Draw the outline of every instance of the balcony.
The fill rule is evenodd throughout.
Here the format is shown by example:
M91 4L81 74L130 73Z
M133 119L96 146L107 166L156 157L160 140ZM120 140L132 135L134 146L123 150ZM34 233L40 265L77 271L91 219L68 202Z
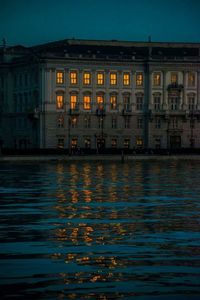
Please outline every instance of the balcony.
M167 88L168 92L171 92L176 91L181 92L183 90L184 86L181 84L176 83L172 83L170 84L169 84Z
M34 119L38 119L39 117L39 112L40 114L39 108L35 108L33 109L29 109L27 110L28 116L28 118L33 120Z
M132 113L132 112L130 108L124 108L122 111L122 115L125 115L123 116L127 115L131 115Z
M96 111L96 115L99 116L105 116L106 113L104 108L97 108Z
M74 108L69 109L69 115L79 115L80 112L78 107Z

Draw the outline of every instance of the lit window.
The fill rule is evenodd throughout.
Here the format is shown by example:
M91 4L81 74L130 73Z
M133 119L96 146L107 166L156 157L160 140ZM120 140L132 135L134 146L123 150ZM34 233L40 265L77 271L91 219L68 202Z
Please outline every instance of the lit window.
M77 107L77 95L70 95L70 109L76 109Z
M176 73L171 73L171 83L173 84L177 84L178 82L178 74Z
M103 108L104 98L104 96L102 95L98 95L97 98L97 102L98 106L100 109Z
M71 71L70 74L70 84L74 85L77 84L77 72L75 71Z
M88 72L84 72L83 77L83 84L86 85L90 85L91 83L91 74Z
M136 76L136 86L138 87L143 86L143 74L141 73L137 73Z
M153 76L153 85L156 86L160 86L161 84L161 74L159 73L154 73Z
M110 73L110 85L116 85L117 83L117 74L115 73Z
M62 95L57 95L56 97L57 109L63 109L64 107L64 96Z
M56 74L56 83L59 84L63 84L64 80L64 72L58 71Z
M123 84L126 86L130 85L130 74L128 73L124 73L123 76Z
M188 86L190 87L194 87L195 85L195 73L189 73L188 76Z
M97 72L97 84L99 85L103 85L104 83L104 73L99 72L98 74Z
M115 110L117 107L117 96L115 95L111 95L110 98L110 108L111 110Z
M91 108L91 96L87 95L88 96L84 96L83 100L84 104L84 109L86 110L90 110Z

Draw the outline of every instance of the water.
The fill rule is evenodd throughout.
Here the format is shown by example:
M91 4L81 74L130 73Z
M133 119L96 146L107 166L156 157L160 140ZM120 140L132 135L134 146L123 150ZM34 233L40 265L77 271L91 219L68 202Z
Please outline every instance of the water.
M0 278L1 299L135 299L139 300L200 299L200 162L146 162L112 163L90 162L64 163L32 163L0 164L0 171Z

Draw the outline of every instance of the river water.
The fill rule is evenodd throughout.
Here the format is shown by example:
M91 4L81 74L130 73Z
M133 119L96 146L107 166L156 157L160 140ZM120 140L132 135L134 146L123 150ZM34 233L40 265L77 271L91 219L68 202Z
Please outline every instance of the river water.
M0 168L0 286L1 299L132 299L143 300L200 299L200 162L186 161L160 161L154 162L142 161L126 163L114 162L93 162L9 163L1 163Z

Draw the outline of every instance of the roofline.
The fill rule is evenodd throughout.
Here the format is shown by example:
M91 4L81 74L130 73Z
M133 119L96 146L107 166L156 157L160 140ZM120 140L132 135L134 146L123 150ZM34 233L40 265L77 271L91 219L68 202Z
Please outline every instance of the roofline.
M59 40L46 43L28 47L34 49L34 48L50 46L57 45L65 43L69 45L78 45L99 46L112 46L133 47L164 47L176 48L180 48L184 47L187 48L189 47L200 48L200 41L199 43L189 42L162 42L142 41L132 41L112 40L94 40L88 39L90 40L84 39L62 39L64 40Z

